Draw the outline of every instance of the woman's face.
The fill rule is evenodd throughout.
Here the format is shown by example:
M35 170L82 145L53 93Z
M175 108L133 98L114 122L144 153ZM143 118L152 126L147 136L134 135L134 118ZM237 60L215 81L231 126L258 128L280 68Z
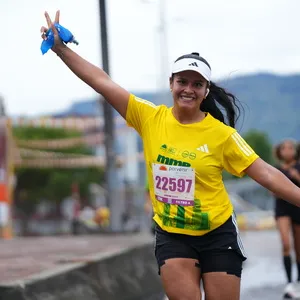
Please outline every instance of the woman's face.
M296 155L296 148L293 142L289 141L284 141L280 147L280 155L283 161L289 162L290 161L294 160Z
M170 86L172 93L174 101L174 105L179 109L192 111L193 110L198 110L201 104L205 97L207 91L208 83L198 72L192 71L185 71L174 74L173 78L170 82Z

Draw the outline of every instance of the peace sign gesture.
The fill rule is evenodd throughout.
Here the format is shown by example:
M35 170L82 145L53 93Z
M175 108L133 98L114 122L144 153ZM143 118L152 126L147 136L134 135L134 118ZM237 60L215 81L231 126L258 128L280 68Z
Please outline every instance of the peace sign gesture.
M56 13L54 23L52 21L48 13L49 12L45 12L45 16L47 23L48 28L44 26L41 27L41 31L42 35L41 35L44 40L47 40L47 34L50 28L52 30L54 37L54 44L52 48L53 51L56 52L55 49L56 51L57 46L63 45L63 44L60 38L57 30L54 24L59 23L60 13L59 9Z
M129 92L121 87L113 81L107 73L98 67L89 62L83 58L65 44L72 43L78 45L78 41L74 38L73 34L59 23L60 11L56 11L54 23L47 12L45 12L45 16L47 23L47 27L41 27L42 38L41 49L43 55L50 49L68 66L73 73L99 93L103 95L108 102L125 118L130 96Z

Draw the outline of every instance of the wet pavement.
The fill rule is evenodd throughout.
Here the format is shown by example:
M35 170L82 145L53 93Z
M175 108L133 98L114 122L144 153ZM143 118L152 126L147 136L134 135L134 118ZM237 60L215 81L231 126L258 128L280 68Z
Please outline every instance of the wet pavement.
M247 262L245 262L242 279L241 294L241 300L273 300L282 299L283 291L286 282L285 275L283 271L280 240L277 232L272 230L273 231L263 231L243 232L242 237L243 243L248 256ZM294 279L296 275L296 271L294 267Z

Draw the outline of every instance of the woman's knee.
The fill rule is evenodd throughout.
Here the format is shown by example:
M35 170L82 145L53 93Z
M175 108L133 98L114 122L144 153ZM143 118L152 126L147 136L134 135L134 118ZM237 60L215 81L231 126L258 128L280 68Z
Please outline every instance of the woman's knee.
M286 255L290 255L291 249L291 242L290 238L289 231L285 232L281 232L281 239L282 249L283 255L288 256Z
M290 255L291 247L290 241L287 239L285 240L283 240L282 243L282 251L284 256L286 256Z
M205 299L210 300L240 300L240 282L241 278L235 275L229 274L225 272L213 272L211 273L207 273L203 274L204 285L205 295Z
M172 259L166 260L165 264L161 268L161 277L165 292L169 300L201 300L200 277L200 270L196 265L196 261L191 259L183 259L179 258L177 259Z
M279 231L281 240L282 248L283 255L286 256L290 254L291 248L290 236L291 230L291 221L290 217L284 216L277 218L277 227Z
M189 288L189 290L183 289L180 287L178 287L174 289L170 291L169 292L166 288L166 294L168 298L168 300L201 300L201 292L199 287L198 287L194 289Z

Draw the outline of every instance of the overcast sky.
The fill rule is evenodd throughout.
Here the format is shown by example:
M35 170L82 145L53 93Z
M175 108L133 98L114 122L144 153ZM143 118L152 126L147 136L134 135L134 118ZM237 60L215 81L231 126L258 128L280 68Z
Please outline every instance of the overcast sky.
M197 51L211 63L214 79L240 75L251 72L264 71L286 74L300 72L300 41L298 31L300 27L300 0L294 0L205 0L165 0L166 4L167 59L164 75L167 76L172 61L182 54ZM58 111L68 107L72 102L95 97L95 92L74 76L51 51L42 57L40 50L40 27L45 24L43 12L47 9L52 17L57 9L61 9L61 24L71 30L79 41L80 46L70 46L91 62L101 66L100 32L98 6L97 0L0 0L0 94L4 97L8 114L34 115L47 112ZM159 20L159 0L107 0L110 52L111 75L115 81L132 91L137 90L153 90L157 88L161 72L160 53L159 48L160 42L158 30Z

